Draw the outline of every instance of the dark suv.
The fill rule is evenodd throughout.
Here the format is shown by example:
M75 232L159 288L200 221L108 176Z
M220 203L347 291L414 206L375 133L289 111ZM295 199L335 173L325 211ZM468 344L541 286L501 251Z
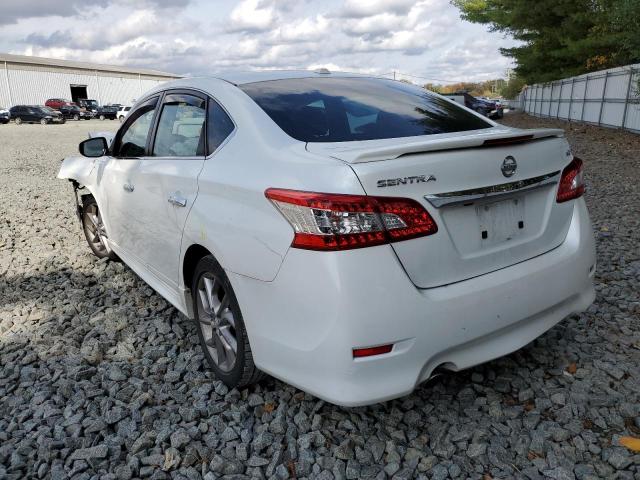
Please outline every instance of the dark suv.
M77 120L83 119L90 120L93 116L91 112L84 111L80 109L77 105L70 105L66 106L61 106L59 111L66 119L70 119Z
M107 119L114 120L116 119L119 106L115 105L106 105L97 108L96 116L101 120Z
M462 91L460 92L443 94L446 96L457 102L462 103L467 107L485 116L493 119L498 118L498 119L503 117L503 107L495 102L474 97L466 92Z
M0 106L0 124L4 124L8 123L10 119L10 115L9 110L5 109L5 108Z
M46 106L24 105L18 105L10 108L10 116L14 119L16 124L27 123L40 123L44 125L51 123L65 123L65 120L62 114Z
M99 108L98 102L96 100L90 99L79 99L78 98L77 103L79 107L92 112L96 114Z

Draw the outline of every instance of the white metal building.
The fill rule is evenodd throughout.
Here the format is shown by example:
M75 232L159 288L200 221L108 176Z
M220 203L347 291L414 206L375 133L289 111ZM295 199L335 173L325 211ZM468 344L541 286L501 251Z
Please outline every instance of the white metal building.
M0 53L0 107L8 107L19 104L43 104L48 98L61 98L75 100L80 98L95 99L101 105L113 103L130 105L145 92L161 83L180 77L177 75L159 71L79 62Z

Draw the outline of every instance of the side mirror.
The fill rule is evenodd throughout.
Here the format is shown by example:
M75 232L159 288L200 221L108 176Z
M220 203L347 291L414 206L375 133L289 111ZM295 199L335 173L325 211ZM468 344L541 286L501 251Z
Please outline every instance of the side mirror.
M79 151L82 155L86 157L93 158L104 156L108 151L109 147L106 138L102 137L96 137L85 140L79 144Z

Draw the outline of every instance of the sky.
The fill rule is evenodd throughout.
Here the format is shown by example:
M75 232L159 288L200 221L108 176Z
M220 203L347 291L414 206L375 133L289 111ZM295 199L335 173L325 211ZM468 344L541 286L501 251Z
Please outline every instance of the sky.
M461 81L478 81L504 77L506 70L512 66L510 60L500 55L499 48L513 46L515 42L499 33L489 32L485 26L468 23L460 19L459 11L446 0L183 0L0 0L0 52L148 68L186 75L198 75L232 70L279 69L314 69L318 68L383 75L396 71L397 78L405 78L418 83L445 83Z

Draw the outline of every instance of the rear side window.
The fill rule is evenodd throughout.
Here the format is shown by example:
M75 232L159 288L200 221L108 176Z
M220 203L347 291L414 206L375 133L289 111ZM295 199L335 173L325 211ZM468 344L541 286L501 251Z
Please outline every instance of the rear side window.
M214 152L230 134L234 128L233 122L224 110L218 103L211 99L209 100L208 115L208 155Z
M306 142L338 142L419 136L490 128L491 124L444 99L436 96L419 87L386 79L337 77L333 78L316 78L288 79L251 83L240 86L271 118L282 130L295 139Z
M181 94L170 94L165 97L156 133L153 151L153 156L168 157L187 157L204 155L204 146L205 100L191 95Z

